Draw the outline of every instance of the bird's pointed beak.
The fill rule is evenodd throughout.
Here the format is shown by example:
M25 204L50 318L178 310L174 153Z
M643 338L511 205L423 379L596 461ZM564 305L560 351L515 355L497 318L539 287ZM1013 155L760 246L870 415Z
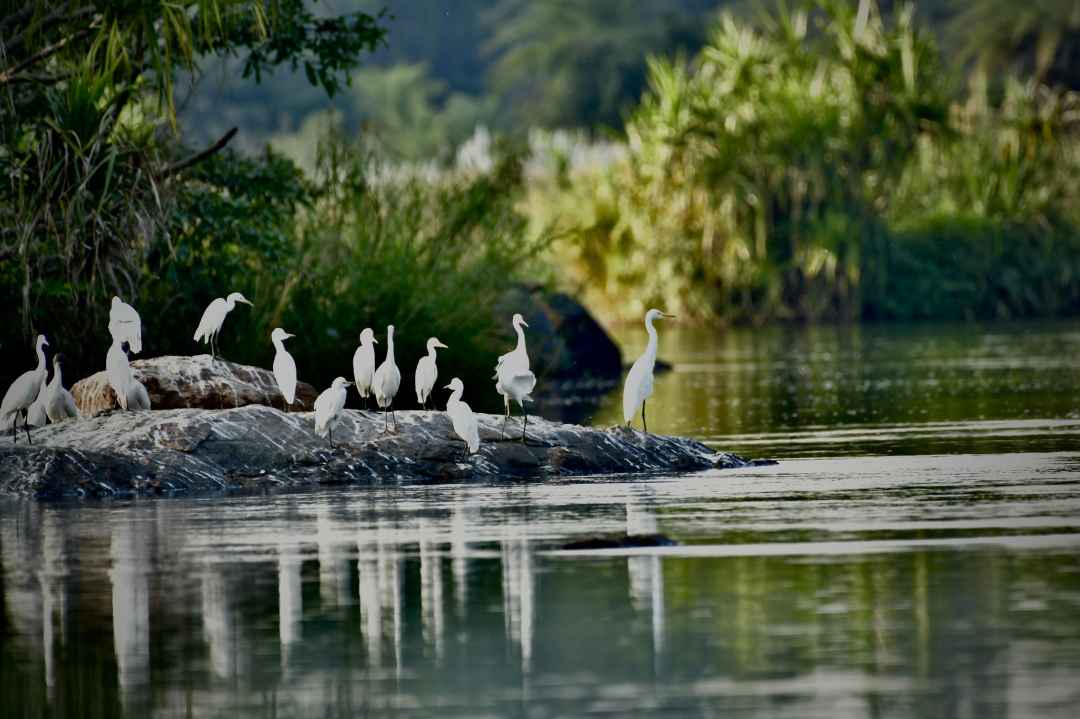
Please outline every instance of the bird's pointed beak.
M290 338L294 338L295 336L294 334L286 333L285 337L286 339Z
M677 319L676 315L664 313L662 316L665 318L670 319Z
M373 337L372 339L372 343L374 344L378 344L378 340L377 339Z
M528 328L529 326L529 324L523 320L522 319L521 324L522 326Z
M242 298L237 301L239 301L249 305L253 307L253 303L246 299L247 298Z
M448 346L440 342L436 345L436 346L440 348L449 348Z

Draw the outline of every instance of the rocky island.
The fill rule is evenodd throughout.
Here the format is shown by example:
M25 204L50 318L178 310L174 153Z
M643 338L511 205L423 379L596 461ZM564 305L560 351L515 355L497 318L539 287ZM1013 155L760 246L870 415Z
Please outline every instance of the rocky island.
M85 417L35 429L31 446L21 432L17 445L8 434L0 440L0 494L52 499L73 496L124 496L297 488L325 484L542 480L550 477L694 470L746 466L750 463L730 453L716 452L694 440L649 434L631 428L593 428L529 418L527 445L520 442L520 418L512 419L503 437L501 415L478 414L482 448L470 457L442 411L397 411L398 431L384 432L381 412L346 409L333 429L335 448L315 433L310 411L285 412L274 406L273 380L267 371L199 356L158 358L131 363L135 375L149 390L153 411L119 411L107 382L98 374L77 383L72 392ZM298 405L309 405L315 391L306 386L298 394ZM238 406L221 408L227 401Z

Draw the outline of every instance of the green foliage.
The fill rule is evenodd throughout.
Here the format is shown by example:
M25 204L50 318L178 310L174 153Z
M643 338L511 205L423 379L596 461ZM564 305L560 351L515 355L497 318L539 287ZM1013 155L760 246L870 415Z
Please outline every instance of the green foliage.
M1076 98L1032 85L1012 85L996 106L984 97L950 113L949 87L932 42L916 25L910 8L890 19L880 17L872 0L856 4L819 0L803 10L769 16L759 28L725 17L695 61L652 59L649 90L629 122L625 156L608 164L568 170L533 188L525 208L541 226L556 222L567 234L559 259L571 267L593 305L612 317L637 318L647 306L658 305L691 317L737 321L822 318L1016 315L1059 312L1072 307L1076 241ZM1014 250L993 244L1015 234L1019 250L1040 251L1042 260L1065 260L1061 272L1051 272L1050 263L1020 262ZM1018 280L1040 286L1017 291L1004 276L972 284L968 280L979 272L1003 273L1010 261L1023 268ZM968 289L909 297L924 279L935 276ZM965 251L927 251L933 235ZM931 274L915 270L924 261L941 262ZM982 247L978 261L960 262ZM963 309L945 306L963 300Z

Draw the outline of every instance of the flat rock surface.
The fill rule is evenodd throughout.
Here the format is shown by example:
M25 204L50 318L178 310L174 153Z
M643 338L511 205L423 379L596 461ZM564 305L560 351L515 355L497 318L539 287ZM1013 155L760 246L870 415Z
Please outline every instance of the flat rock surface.
M282 408L284 401L271 371L212 358L204 354L193 356L164 356L130 362L133 374L146 387L153 410L187 408L221 409L260 404ZM93 416L119 407L105 373L101 371L76 383L71 390L80 412L87 416ZM293 410L311 410L317 391L308 383L298 382Z
M72 420L34 430L32 447L21 437L16 445L8 435L0 439L0 493L49 499L70 496L104 496L294 488L320 484L524 480L559 476L694 470L745 466L750 463L730 453L717 453L695 440L649 434L629 428L590 428L529 418L527 446L520 443L521 419L512 419L503 438L501 416L479 414L481 450L468 459L444 412L398 411L398 431L384 433L381 413L346 409L334 427L335 450L330 448L328 440L315 434L312 413L287 413L255 404L228 410L177 409L134 412L113 411L83 420Z

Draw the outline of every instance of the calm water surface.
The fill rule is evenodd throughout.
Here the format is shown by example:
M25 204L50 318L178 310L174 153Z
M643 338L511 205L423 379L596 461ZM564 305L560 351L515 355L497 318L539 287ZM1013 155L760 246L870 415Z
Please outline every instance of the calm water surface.
M672 363L648 408L651 430L695 435L718 447L782 460L778 466L680 476L568 481L539 485L352 488L270 496L72 504L0 503L0 716L207 716L247 717L482 716L1076 717L1080 693L1080 323L1045 325L739 331L717 335L666 328L660 353ZM582 536L660 531L679 541L676 547L567 553L561 545ZM618 395L605 399L594 422L618 422ZM631 355L644 346L644 332L620 337Z

